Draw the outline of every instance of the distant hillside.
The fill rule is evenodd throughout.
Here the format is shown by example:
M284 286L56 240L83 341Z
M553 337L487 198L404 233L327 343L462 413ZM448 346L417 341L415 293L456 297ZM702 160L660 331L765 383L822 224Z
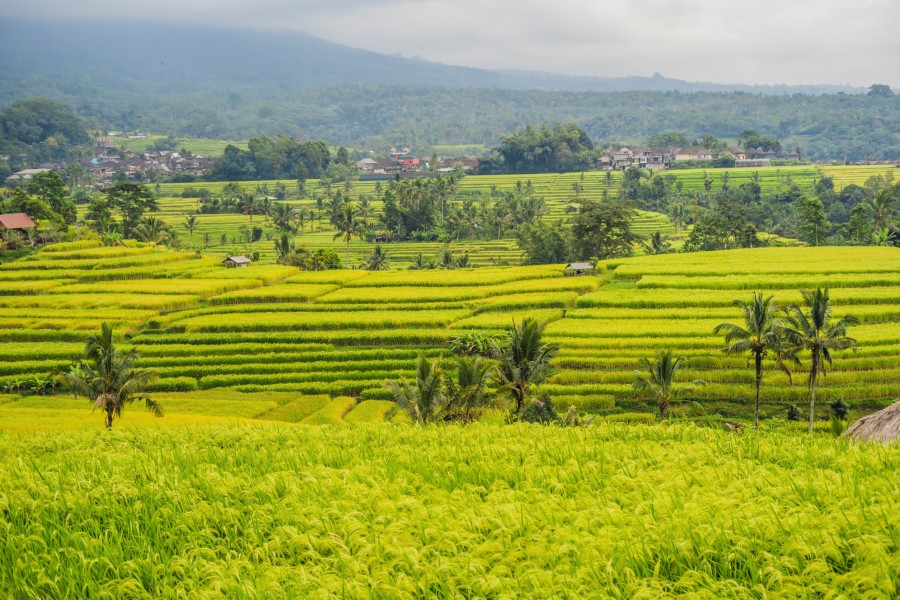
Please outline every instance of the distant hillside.
M4 105L28 95L71 96L101 92L185 93L227 90L255 97L304 88L349 84L406 85L437 85L445 87L489 87L559 91L740 91L770 94L860 92L865 90L844 86L758 86L686 82L657 75L650 77L580 77L532 71L492 71L437 63L376 53L329 42L301 32L270 32L126 21L70 21L0 19L0 69L4 74L0 97Z
M42 96L65 102L98 128L131 129L221 139L245 139L263 133L282 134L363 148L383 148L398 144L420 147L441 144L496 144L501 136L528 124L575 120L598 142L640 142L657 133L676 130L696 139L706 133L731 140L747 128L779 138L811 159L900 159L900 96L873 99L856 89L831 86L737 86L691 83L661 77L593 78L524 71L489 71L385 55L327 42L304 33L280 33L127 22L0 20L0 108L27 97Z

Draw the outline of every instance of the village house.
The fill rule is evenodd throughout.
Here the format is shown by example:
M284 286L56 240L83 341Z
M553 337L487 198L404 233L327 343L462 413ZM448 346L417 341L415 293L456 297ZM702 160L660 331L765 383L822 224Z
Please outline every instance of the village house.
M34 175L52 170L48 168L37 168L35 169L24 169L16 172L6 178L6 183L26 183L32 179Z
M0 231L7 230L17 230L22 231L28 229L32 229L36 227L35 222L25 213L8 213L6 214L0 214Z
M767 167L771 166L771 159L767 158L758 158L756 159L747 158L743 159L735 159L735 167Z
M631 149L624 147L613 151L597 160L597 167L603 170L612 171L612 170L623 171L632 167L656 171L669 169L675 156L667 149L645 149L639 148Z
M674 159L680 161L710 161L714 158L713 153L708 149L703 147L693 146L695 147L678 148L673 151Z
M740 148L734 147L728 147L719 153L719 157L725 154L731 154L735 160L746 160L748 157L746 151Z

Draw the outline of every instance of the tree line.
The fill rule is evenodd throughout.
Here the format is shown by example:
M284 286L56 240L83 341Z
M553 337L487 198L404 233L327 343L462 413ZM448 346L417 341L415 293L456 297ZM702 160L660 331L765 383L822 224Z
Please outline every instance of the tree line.
M420 354L415 365L415 381L388 380L383 384L401 408L418 424L453 421L470 422L479 419L485 410L508 407L508 422L518 421L569 424L582 424L587 420L571 407L562 419L557 413L550 394L540 392L540 386L556 372L551 362L561 348L544 340L545 323L528 318L510 327L504 336L496 338L479 334L463 334L451 340L451 349L455 356L449 369L444 368L441 359L428 360ZM722 323L713 328L715 334L724 336L726 346L720 350L728 354L748 354L753 360L755 395L753 409L754 428L758 428L765 358L773 358L775 368L791 376L791 369L802 367L801 356L808 355L809 363L806 382L809 400L808 433L813 434L818 389L838 350L856 350L856 340L847 335L848 329L860 321L850 314L834 320L828 287L801 291L802 305L778 307L772 298L756 291L750 301L735 300L733 304L739 310L740 324ZM678 373L686 361L671 349L659 349L653 359L641 358L633 386L635 392L654 401L660 420L670 417L670 405L706 382L698 379L685 386L678 383ZM837 435L846 428L847 405L838 401L832 404L832 428ZM791 404L788 414L789 420L796 420L799 411Z

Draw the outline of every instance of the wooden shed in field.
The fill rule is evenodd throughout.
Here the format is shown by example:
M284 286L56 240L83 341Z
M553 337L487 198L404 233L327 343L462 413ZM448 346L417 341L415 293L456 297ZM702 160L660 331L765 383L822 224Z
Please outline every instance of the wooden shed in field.
M6 214L0 214L0 230L22 230L34 228L36 227L35 222L25 213L10 213Z
M596 270L595 266L589 262L573 262L566 265L564 269L564 274L568 276L573 276L590 275L595 274Z
M223 260L223 264L228 268L236 268L247 267L252 260L244 256L240 255L238 256L233 256L227 257Z

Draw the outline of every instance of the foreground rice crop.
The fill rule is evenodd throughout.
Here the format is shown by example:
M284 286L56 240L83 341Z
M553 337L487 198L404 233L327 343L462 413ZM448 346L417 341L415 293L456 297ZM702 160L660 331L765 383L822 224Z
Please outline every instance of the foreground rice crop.
M363 425L346 426L214 427L190 429L92 431L26 438L0 436L0 595L7 597L452 597L655 598L686 594L707 598L788 597L892 598L900 592L900 449L802 435L784 428L745 437L690 425L649 426L609 423L579 430L525 425L422 428ZM315 419L326 423L346 413L347 402L339 398L319 410Z

